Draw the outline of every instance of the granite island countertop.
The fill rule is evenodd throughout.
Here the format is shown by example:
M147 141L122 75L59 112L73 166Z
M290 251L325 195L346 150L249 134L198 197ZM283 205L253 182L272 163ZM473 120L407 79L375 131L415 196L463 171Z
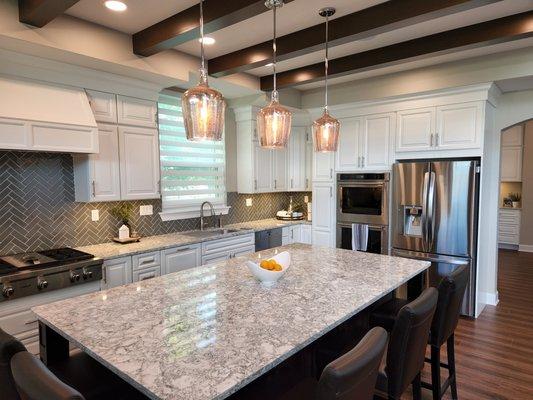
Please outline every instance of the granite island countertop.
M106 260L153 251L194 244L235 236L252 233L258 231L293 225L311 224L307 220L293 221L281 221L273 218L268 219L246 222L224 226L223 229L237 229L237 232L232 232L205 237L191 236L190 233L196 233L199 231L181 232L145 237L141 238L140 242L135 243L123 244L112 242L79 247L76 249Z
M289 250L293 263L283 278L273 287L263 287L248 271L245 261L259 257L257 253L148 280L33 308L37 318L154 400L204 400L225 398L329 331L428 268L430 262L300 244L295 244L261 252L262 257L270 257L277 251Z

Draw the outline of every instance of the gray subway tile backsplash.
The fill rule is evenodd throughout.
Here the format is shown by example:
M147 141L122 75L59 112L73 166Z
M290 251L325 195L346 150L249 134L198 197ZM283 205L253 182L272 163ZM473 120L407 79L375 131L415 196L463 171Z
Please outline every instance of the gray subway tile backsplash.
M19 152L0 152L0 254L6 254L66 246L79 246L106 242L116 235L120 222L109 213L118 202L102 203L75 203L74 198L74 188L72 158L70 154ZM286 193L247 195L228 193L228 204L231 208L229 214L222 219L224 224L236 223L274 217L276 212L287 207L291 194L295 205L303 205L304 196L311 193ZM199 218L162 222L158 214L161 210L161 200L130 201L135 207L136 212L131 226L143 236L155 235L188 230L199 229ZM139 216L139 205L152 204L154 213L152 216ZM96 222L91 221L91 212L94 208L100 210L100 220ZM245 198L253 198L253 207L246 207Z

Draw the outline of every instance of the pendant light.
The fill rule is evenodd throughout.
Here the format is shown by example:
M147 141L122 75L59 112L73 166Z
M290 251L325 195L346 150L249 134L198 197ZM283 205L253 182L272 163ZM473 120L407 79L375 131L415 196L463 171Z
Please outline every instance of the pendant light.
M279 104L279 97L276 85L276 55L277 51L276 44L276 9L283 6L283 0L266 0L265 5L268 8L273 10L273 80L273 90L271 96L271 101L268 106L264 107L258 112L257 119L257 129L261 147L273 149L281 149L286 147L290 133L292 116L291 112Z
M328 109L328 59L329 19L335 12L335 8L328 7L320 10L319 15L326 18L326 38L325 61L325 103L323 115L318 119L313 122L314 142L314 148L316 152L333 152L337 151L340 126L340 122L329 114Z
M187 140L193 141L221 141L224 127L224 120L226 103L221 93L213 89L208 86L208 74L205 62L204 41L203 0L200 0L200 31L201 59L200 80L198 85L186 91L182 98L182 107Z

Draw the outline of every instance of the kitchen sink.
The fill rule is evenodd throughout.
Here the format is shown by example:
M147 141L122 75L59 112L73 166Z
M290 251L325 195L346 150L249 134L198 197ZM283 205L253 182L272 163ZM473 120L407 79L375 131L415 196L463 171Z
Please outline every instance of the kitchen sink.
M193 237L207 237L218 236L233 233L238 232L241 230L239 229L208 229L210 230L198 231L197 231L185 233L185 235Z

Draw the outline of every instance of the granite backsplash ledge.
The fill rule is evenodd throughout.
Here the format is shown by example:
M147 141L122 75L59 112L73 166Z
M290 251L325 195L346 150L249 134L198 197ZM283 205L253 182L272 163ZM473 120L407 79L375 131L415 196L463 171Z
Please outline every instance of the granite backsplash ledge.
M17 152L0 152L0 254L6 254L66 246L76 247L107 242L115 235L120 222L110 214L110 210L120 202L92 203L75 203L74 198L74 185L72 157L68 154ZM223 224L244 222L275 217L275 212L288 206L289 196L293 196L294 205L304 205L304 196L311 193L298 192L250 195L242 195L235 193L228 193L227 200L231 208L229 214L223 217ZM131 225L142 236L148 236L199 229L199 218L162 222L158 214L161 210L161 200L130 201L136 210ZM154 214L150 216L139 216L139 205L152 205ZM100 220L96 222L91 221L91 212L94 208L99 210ZM246 198L252 198L253 203L252 207L246 207Z

